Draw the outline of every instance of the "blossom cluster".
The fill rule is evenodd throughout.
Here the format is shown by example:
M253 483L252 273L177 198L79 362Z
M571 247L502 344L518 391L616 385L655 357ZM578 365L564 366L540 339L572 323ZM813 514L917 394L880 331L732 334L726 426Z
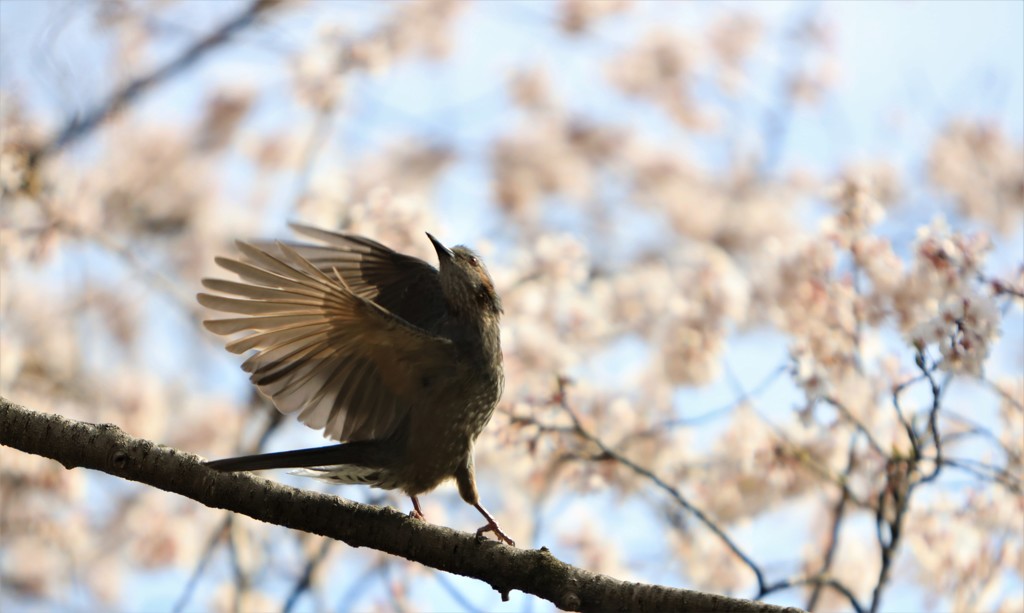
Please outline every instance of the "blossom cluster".
M1006 247L1020 244L1024 188L1024 147L995 122L962 119L937 127L920 177L883 158L824 171L787 167L772 150L786 145L770 121L750 147L742 137L752 114L801 123L804 111L829 98L837 75L833 25L816 15L779 27L750 12L716 11L700 29L643 18L647 3L565 0L542 14L568 50L599 48L583 56L593 75L586 93L573 90L558 63L524 61L494 76L485 120L458 106L427 120L403 116L376 96L401 77L473 64L464 52L486 19L533 20L529 7L417 1L374 8L373 19L341 19L317 3L272 2L246 35L216 43L256 48L269 81L192 82L195 113L163 116L137 102L113 109L77 144L48 149L60 127L16 88L0 92L0 344L0 390L19 404L91 422L117 424L131 434L213 458L252 450L268 431L275 445L316 445L319 435L273 421L271 404L250 389L236 362L203 328L193 295L236 239L286 236L288 219L362 235L432 262L425 229L470 245L485 259L503 301L504 397L476 446L476 467L487 505L521 544L549 547L591 570L646 582L677 572L676 584L745 596L788 581L809 608L848 609L898 585L924 588L936 609L1011 610L1024 606L1005 578L1024 563L1020 494L1024 471L1024 388L1019 353L1005 348L1020 339L1024 265ZM432 582L428 570L377 554L320 552L322 540L213 512L193 503L0 448L0 479L5 493L0 520L0 577L9 595L55 605L72 592L106 608L133 608L139 572L170 569L220 583L203 569L230 545L238 568L193 606L218 610L280 608L268 575L301 581L294 570L311 563L313 598L382 609L443 607L412 598ZM150 74L165 49L164 18L185 7L101 2L94 10L115 53L107 75L114 91L127 74ZM430 521L466 528L457 495L445 487L422 500ZM583 96L605 96L651 124L593 111ZM778 73L776 108L763 109L765 65ZM341 494L403 506L400 496L352 489ZM779 561L776 532L804 538ZM900 528L901 540L887 542L881 528ZM610 524L626 512L629 530Z

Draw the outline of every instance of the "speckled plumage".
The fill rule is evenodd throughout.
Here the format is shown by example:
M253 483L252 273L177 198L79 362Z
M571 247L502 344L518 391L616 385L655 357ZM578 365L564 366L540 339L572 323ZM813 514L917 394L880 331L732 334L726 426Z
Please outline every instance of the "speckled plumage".
M198 294L201 305L241 316L205 321L206 327L217 334L248 333L226 345L234 353L256 350L243 364L253 383L282 410L343 444L325 447L218 460L207 464L218 470L256 470L274 468L303 468L302 474L340 483L359 483L387 489L400 489L412 498L416 515L422 517L417 496L454 477L461 496L489 520L477 533L492 532L501 540L513 544L479 502L473 467L473 444L489 420L504 388L499 324L502 307L489 274L477 256L464 246L449 250L428 233L438 255L440 269L362 237L295 225L294 229L325 244L239 242L240 259L217 258L218 264L241 277L241 282L205 279L203 286L226 295Z

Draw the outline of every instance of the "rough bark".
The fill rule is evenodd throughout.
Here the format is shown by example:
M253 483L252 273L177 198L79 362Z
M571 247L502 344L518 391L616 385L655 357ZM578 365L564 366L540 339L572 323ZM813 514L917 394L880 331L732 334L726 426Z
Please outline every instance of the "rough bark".
M204 466L199 456L130 436L112 424L93 424L33 411L0 397L0 444L58 461L68 469L88 468L176 493L210 507L221 508L263 521L336 539L354 547L368 547L448 572L482 580L504 595L514 589L546 599L562 609L586 611L727 611L772 612L797 611L759 602L682 589L623 581L560 562L547 548L532 550L508 547L493 541L478 542L475 536L411 518L391 508L364 505L330 495L288 487L248 473L220 473Z

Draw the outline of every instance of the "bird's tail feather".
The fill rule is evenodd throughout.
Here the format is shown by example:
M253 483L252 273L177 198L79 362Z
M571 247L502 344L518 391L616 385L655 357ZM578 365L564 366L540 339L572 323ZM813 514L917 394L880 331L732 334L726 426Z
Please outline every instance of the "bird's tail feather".
M366 441L281 452L251 455L211 461L204 464L218 471L245 471L284 468L304 468L350 464L371 467L379 465L372 446L376 442Z

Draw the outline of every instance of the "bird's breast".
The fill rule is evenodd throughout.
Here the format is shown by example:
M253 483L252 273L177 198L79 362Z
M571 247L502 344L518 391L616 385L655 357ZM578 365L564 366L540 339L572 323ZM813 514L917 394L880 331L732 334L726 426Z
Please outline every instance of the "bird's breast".
M473 361L458 359L445 374L431 383L431 389L422 394L411 414L412 420L406 444L407 481L411 490L426 491L454 475L470 453L474 442L489 421L502 392L504 380L500 362Z

